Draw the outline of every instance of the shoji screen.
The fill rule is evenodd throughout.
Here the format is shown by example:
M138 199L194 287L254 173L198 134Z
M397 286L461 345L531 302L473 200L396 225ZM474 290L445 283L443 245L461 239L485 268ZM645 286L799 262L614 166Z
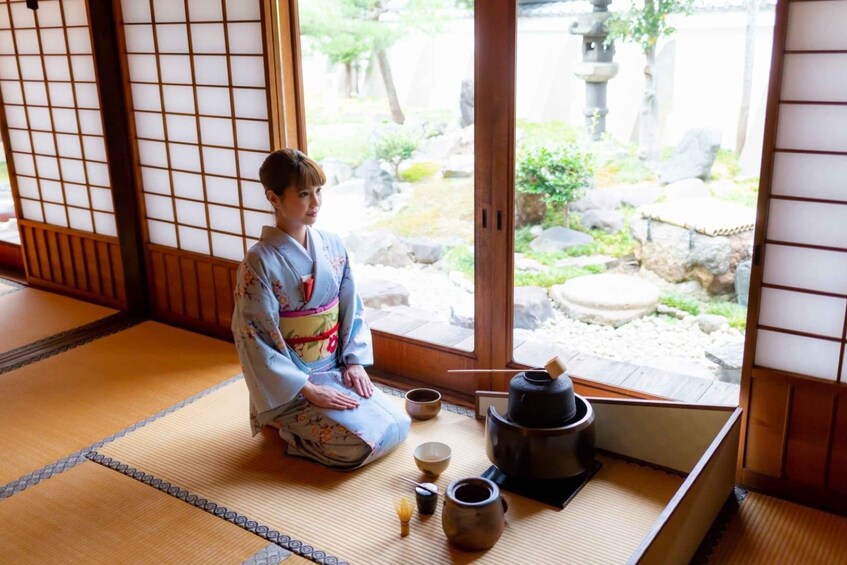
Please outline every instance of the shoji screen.
M127 67L148 243L148 263L155 311L161 317L191 324L195 322L212 331L228 334L232 305L231 297L235 266L260 233L262 225L270 222L269 207L258 179L258 167L271 148L279 145L277 127L268 117L274 115L273 93L277 91L270 2L259 0L121 0Z
M4 141L11 181L19 209L25 263L30 284L58 289L119 307L125 303L122 266L118 246L107 154L105 145L87 8L84 0L52 0L41 3L38 11L28 9L25 1L0 2L0 84L5 122Z
M847 410L845 348L847 321L847 0L783 2L779 10L765 155L763 173L761 209L767 211L757 234L762 260L756 279L761 281L752 315L758 321L747 359L750 370L746 383L747 432L743 466L745 482L832 507L847 509Z

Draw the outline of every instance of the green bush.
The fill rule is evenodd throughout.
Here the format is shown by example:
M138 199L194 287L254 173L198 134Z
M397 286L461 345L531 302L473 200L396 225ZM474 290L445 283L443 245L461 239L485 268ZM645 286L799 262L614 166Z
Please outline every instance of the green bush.
M516 187L519 191L532 194L540 194L548 205L560 206L579 198L583 190L588 184L593 172L592 161L590 155L583 153L574 145L566 145L549 149L545 147L531 148L524 151L519 160L516 176Z
M378 135L372 147L373 154L376 158L381 159L391 164L394 170L395 177L399 178L398 168L402 161L409 159L417 148L420 140L420 134L409 129L398 127L385 130Z
M515 230L514 249L515 253L522 253L526 254L531 252L529 245L534 238L531 232L531 226L524 226Z
M699 302L694 299L678 295L668 295L660 297L660 304L681 310L693 315L699 315L701 310Z
M412 165L405 170L400 175L400 179L406 182L418 182L422 180L433 176L439 171L439 167L436 163L430 162L420 162Z

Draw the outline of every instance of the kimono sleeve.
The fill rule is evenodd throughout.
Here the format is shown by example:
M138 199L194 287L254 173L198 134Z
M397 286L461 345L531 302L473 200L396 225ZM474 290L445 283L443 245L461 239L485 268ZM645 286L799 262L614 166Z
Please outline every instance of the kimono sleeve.
M345 366L357 364L362 365L373 365L372 339L370 330L364 318L364 305L355 285L346 251L343 251L345 257L339 292L340 318L341 360Z
M235 305L231 329L254 409L261 415L293 400L308 380L308 375L295 364L279 329L279 303L272 291L264 266L261 261L249 255L238 269L236 289L234 295Z

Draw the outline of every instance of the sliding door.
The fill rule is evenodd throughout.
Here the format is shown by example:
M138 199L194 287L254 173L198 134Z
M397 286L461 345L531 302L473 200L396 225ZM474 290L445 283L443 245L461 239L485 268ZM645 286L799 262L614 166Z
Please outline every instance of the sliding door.
M847 166L847 90L843 79L847 74L847 1L782 1L778 8L762 175L759 224L756 236L750 318L751 332L746 350L742 392L745 420L741 480L746 484L843 512L847 509L847 491L843 479L847 470L847 370L845 364L845 329L847 325L847 191L843 185Z
M28 280L32 285L75 295L118 308L126 308L124 268L118 243L109 156L104 139L104 127L88 10L83 0L57 0L41 3L39 10L31 10L23 0L0 3L0 92L3 108L3 142L18 221L24 262Z

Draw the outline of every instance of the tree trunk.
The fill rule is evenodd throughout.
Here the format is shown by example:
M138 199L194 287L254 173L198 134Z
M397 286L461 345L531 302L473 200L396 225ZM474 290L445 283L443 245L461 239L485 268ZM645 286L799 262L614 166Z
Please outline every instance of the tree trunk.
M645 79L642 103L639 115L639 157L649 162L658 162L660 158L659 114L655 75L655 44L645 51L644 77Z
M378 64L383 80L391 112L392 119L395 123L403 125L405 119L396 92L386 51L380 48L376 50L376 56Z
M569 229L570 227L569 203L565 202L562 209L563 223L564 227Z
M735 150L739 156L745 146L749 115L752 87L755 52L756 22L761 0L746 0L747 14L745 34L745 43L744 66L743 83L741 101L737 126Z
M347 98L351 98L353 93L353 70L351 61L344 63L345 68L344 91L344 96Z

